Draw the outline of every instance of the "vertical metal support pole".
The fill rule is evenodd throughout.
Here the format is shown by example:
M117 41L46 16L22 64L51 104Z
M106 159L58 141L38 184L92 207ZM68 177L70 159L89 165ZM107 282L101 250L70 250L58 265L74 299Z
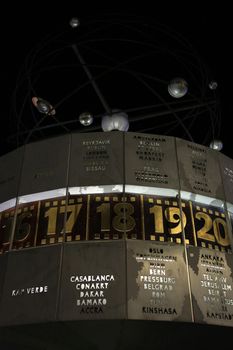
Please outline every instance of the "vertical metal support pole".
M224 202L223 200L224 206L224 208L226 216L227 228L228 232L228 236L229 238L232 251L233 251L233 232L232 233L233 228L231 227L231 223L228 212L226 196L226 190L225 192L223 177L220 164L220 155L218 152L218 166L220 174L224 196ZM231 232L232 234L230 234Z
M80 63L87 75L89 80L92 85L104 108L107 114L108 113L110 116L112 113L111 109L109 106L106 100L100 90L88 67L76 45L75 44L71 46Z
M177 145L175 137L174 139L175 145L176 159L178 176L179 186L178 196L178 200L180 212L180 216L182 233L184 245L185 259L187 274L188 283L189 297L191 309L191 314L192 322L194 322L194 315L192 298L191 285L189 270L189 263L187 251L187 247L185 238L185 234L182 216L182 210L181 193L180 174L179 169L178 162Z
M62 236L63 238L61 246L60 258L59 265L58 284L58 290L56 304L56 314L55 318L57 321L59 314L59 308L60 302L61 288L62 268L63 264L64 246L65 241L66 237L66 227L67 215L67 211L69 196L69 173L70 165L71 149L72 137L70 133L69 137L68 154L67 164L66 175L66 190L65 209L63 225L63 232Z
M123 240L125 248L125 289L125 311L126 319L128 319L128 275L127 252L127 239L126 228L125 226ZM123 134L123 199L125 196L125 184L126 180L125 171L125 131ZM124 207L124 222L126 225L125 209ZM124 201L123 203L125 203Z
M14 238L15 228L16 228L17 214L18 207L19 201L19 190L22 174L23 167L25 155L25 150L26 152L25 146L23 146L23 151L20 168L19 172L19 176L17 185L16 200L15 207L15 211L14 215L13 224L11 230L12 230L11 235L9 249L9 251L12 250Z

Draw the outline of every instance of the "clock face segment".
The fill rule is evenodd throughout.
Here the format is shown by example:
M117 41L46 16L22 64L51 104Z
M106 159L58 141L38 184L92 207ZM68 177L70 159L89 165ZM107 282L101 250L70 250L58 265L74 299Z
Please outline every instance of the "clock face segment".
M232 268L233 270L232 254L223 253L204 248L192 247L188 247L189 272L190 278L194 312L195 321L200 323L213 324L227 326L233 326L233 287Z
M165 244L153 242L148 242L128 241L127 244L128 300L128 313L129 319L157 320L170 321L180 321L191 322L191 307L190 303L187 273L187 269L185 261L184 247L170 244Z
M125 263L125 247L124 242L117 242L99 242L89 243L85 242L80 244L74 243L67 244L64 248L63 265L61 281L61 294L59 320L76 320L99 319L126 319L126 291L125 282L126 278Z
M130 185L145 186L153 187L179 189L178 172L176 159L175 142L174 137L134 133L127 133L125 136L125 182Z

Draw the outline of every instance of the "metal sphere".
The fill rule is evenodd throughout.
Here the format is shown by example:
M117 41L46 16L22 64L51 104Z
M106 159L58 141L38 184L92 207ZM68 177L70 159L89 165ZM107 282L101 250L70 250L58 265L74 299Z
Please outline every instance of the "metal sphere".
M79 26L80 24L80 23L79 19L74 17L74 18L71 19L69 23L72 28L75 28Z
M217 88L218 85L216 81L211 81L209 84L209 88L212 90L218 89Z
M221 140L213 140L210 144L210 148L215 149L213 150L221 151L223 147L223 144Z
M103 131L107 132L108 131L117 130L126 132L127 130L128 132L129 124L128 117L126 113L122 112L118 111L120 112L116 112L111 115L104 115L102 118L101 126L102 126Z
M184 79L180 78L174 78L176 79L171 80L168 85L168 91L171 96L175 98L180 98L184 96L188 91L188 85L186 81Z
M93 122L93 116L92 114L88 112L83 112L85 113L81 113L79 117L79 122L84 126L88 126L92 124Z

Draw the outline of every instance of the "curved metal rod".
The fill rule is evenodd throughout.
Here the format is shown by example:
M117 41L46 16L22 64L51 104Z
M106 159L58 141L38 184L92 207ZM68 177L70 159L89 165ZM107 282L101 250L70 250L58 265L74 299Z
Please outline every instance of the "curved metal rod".
M171 128L167 131L166 135L167 134L173 129L177 127L177 123L176 125L173 125L173 124L177 122L173 120L174 121L165 123L159 125L159 127L163 127L172 125ZM153 130L155 130L157 126L158 125L154 126L153 126L146 128L138 130L140 132L145 132ZM191 114L186 116L182 119L184 120L188 120L194 117L193 116L192 114ZM197 113L196 112L195 117L196 117L201 114L205 112L202 111Z
M145 84L144 80L138 78L135 74L138 74L146 77L157 81L157 79L144 74L128 70L124 69L120 69L121 71L125 71L132 75L138 79ZM89 84L91 82L87 82L79 86L78 90L85 86ZM108 74L105 72L103 72L101 75ZM57 121L58 122L58 126L63 124ZM114 68L111 67L109 70L113 70ZM206 104L205 102L205 104L207 107L208 109L208 103ZM35 128L32 130L36 130L37 129L35 125ZM44 71L48 69L47 67L46 69L40 71ZM178 101L174 102L174 103L178 104ZM102 65L100 66L102 66L106 68L106 66ZM131 111L135 109L130 109ZM90 65L93 66L97 66L95 65ZM168 107L169 107L168 103L167 106ZM98 64L97 67L99 66ZM148 88L148 83L147 86ZM59 103L60 104L61 100ZM164 105L164 100L163 103ZM66 131L68 131L67 129ZM189 107L188 108L189 110Z
M76 45L72 45L72 48L80 63L87 75L90 82L93 87L103 106L106 112L107 113L111 115L112 111L107 102L105 98L101 92L98 86L89 69L80 52Z
M27 138L25 142L26 143L31 136L33 132L43 130L49 129L55 127L63 126L69 124L77 123L79 121L76 119L72 120L63 122L59 122L58 124L53 124L40 127L39 126L45 119L45 115L37 124L37 126L31 130L24 131L19 134L22 135L29 133L30 134ZM136 122L161 116L166 115L173 114L173 111L167 110L165 111L158 112L156 113L152 113L145 115L140 116L130 119L130 122ZM209 101L207 104L207 102L202 104L183 107L182 107L175 109L175 112L180 112L191 109L200 107L204 107L208 104L212 104L216 102L214 101ZM102 128L99 126L94 126L88 128L88 131L91 131L98 130ZM87 131L87 129L85 128L79 131L80 133L85 132ZM13 135L9 138L13 138L17 135ZM124 110L125 113L128 110ZM189 115L189 117L187 119L191 117ZM101 115L97 116L100 117Z
M131 40L129 41L134 42L140 43L142 46L142 42L139 42ZM35 59L36 55L35 53L32 61L33 64L33 60ZM155 47L155 45L150 45L153 47ZM37 49L37 53L41 50L39 49L38 51ZM110 40L108 39L103 39L106 40ZM126 27L125 23L124 26ZM86 41L86 42L90 42L88 41ZM60 124L61 123L57 124L60 125ZM119 40L121 39L116 39ZM46 46L45 44L44 46ZM32 68L32 64L31 65ZM121 24L122 26L122 23ZM132 28L131 27L131 29L132 29ZM86 34L86 36L87 36L87 35ZM111 38L111 40L112 40L112 39ZM148 47L148 44L147 45ZM42 47L43 47L43 46L42 45ZM200 60L199 61L200 63ZM121 62L121 64L122 64L122 63ZM125 64L125 63L124 62L124 64ZM107 73L106 72L106 74L107 74ZM144 83L145 83L145 82L144 81ZM147 83L147 85L148 85L148 84ZM151 87L150 86L150 88L151 88ZM85 42L85 41L84 41L84 42Z
M117 63L116 62L112 57L107 56L98 50L92 48L86 47L90 50L105 58L110 59L113 63ZM151 79L157 81L157 78L156 78L152 76L147 74L141 73L136 72L139 75L145 78ZM210 116L211 122L211 124L212 136L214 140L215 129L214 131L214 124L212 119ZM130 74L134 73L135 75L135 71L128 69L122 69L120 70L125 71L129 73ZM201 69L201 75L204 80L204 71ZM202 99L201 99L194 97L196 98L198 102L202 102ZM192 73L188 68L189 73L192 75L193 75ZM204 92L202 87L202 95L204 95ZM210 115L212 115L212 110L208 110L210 111ZM198 60L200 64L200 59L198 56ZM170 51L169 49L170 54L174 54ZM201 68L203 67L199 67Z

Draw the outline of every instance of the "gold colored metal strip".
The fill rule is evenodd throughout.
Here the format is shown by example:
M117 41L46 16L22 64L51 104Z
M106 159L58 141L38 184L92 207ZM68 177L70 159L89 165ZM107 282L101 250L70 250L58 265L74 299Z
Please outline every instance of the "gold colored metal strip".
M87 198L87 210L86 225L86 235L85 239L88 240L89 238L89 223L90 207L90 195L88 195Z
M190 211L192 224L193 230L194 243L196 247L197 246L197 242L196 233L194 219L193 210L193 206L191 201L189 201Z
M39 220L40 211L41 205L41 201L39 201L38 204L37 215L36 222L36 226L35 233L34 242L33 246L35 247L36 245L38 232Z
M141 204L140 202L141 206L140 204L141 210L141 217L142 233L142 239L145 240L145 228L144 213L144 200L143 195L140 195L140 200Z

